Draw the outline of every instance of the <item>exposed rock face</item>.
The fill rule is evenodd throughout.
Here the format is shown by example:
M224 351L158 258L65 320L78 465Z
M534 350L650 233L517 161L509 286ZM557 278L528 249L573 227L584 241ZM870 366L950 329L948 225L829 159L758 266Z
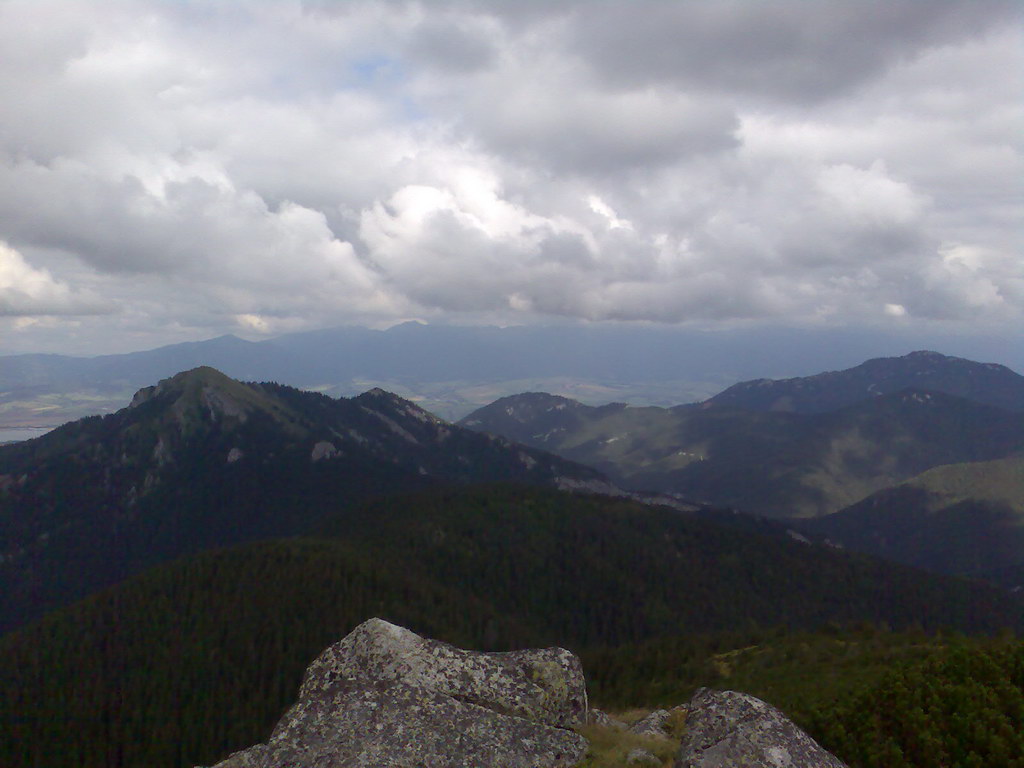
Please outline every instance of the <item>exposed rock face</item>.
M668 736L665 726L670 716L669 710L660 709L652 712L635 723L629 729L630 732L637 735L650 737L667 738Z
M589 724L607 728L613 728L617 730L628 730L627 724L611 716L599 709L594 708L590 708L587 717Z
M687 726L675 764L675 768L794 768L846 768L842 762L826 751L774 707L750 695L729 691L719 692L700 688L690 701Z
M661 766L661 761L658 757L648 750L640 748L634 748L628 753L625 761L627 766L645 766L657 768Z
M332 458L338 454L338 450L334 444L328 441L318 441L313 447L311 454L311 460L315 462L324 459L328 459Z
M580 660L567 651L557 648L500 653L474 653L428 639L378 619L370 619L325 652L308 668L297 702L281 719L267 744L256 745L221 762L216 768L326 768L386 766L416 768L454 768L464 766L502 766L508 768L568 767L578 763L586 753L587 741L569 729L585 720L587 705Z

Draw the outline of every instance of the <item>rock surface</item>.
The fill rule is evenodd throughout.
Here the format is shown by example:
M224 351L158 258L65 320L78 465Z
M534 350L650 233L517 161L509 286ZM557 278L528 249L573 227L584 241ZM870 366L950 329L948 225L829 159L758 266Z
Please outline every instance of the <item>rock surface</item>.
M721 692L700 688L690 701L687 725L674 768L798 768L846 768L842 762L821 747L777 709L750 695L728 691Z
M627 766L636 766L661 767L661 761L658 757L648 750L640 748L634 748L628 753L625 761Z
M628 725L620 720L616 719L599 709L590 707L587 718L589 724L605 728L612 728L618 730L628 730Z
M630 726L629 731L634 734L647 737L668 738L668 734L665 726L670 716L669 710L660 709L653 711Z
M503 766L507 768L570 767L581 760L587 749L586 739L567 729L584 721L587 708L585 686L579 660L569 652L558 648L500 653L478 653L461 650L378 619L370 619L323 653L307 670L297 703L284 715L268 742L234 754L216 768L327 768L385 766L416 768L454 768L458 766Z

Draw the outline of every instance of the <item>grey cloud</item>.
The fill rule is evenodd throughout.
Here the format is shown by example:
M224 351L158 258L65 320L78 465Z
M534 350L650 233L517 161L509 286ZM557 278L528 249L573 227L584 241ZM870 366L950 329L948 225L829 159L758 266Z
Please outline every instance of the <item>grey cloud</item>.
M473 30L461 25L458 18L448 16L437 19L427 19L417 27L409 44L408 52L414 62L438 68L443 71L458 72L476 71L487 67L495 60L495 50L487 35L492 31L485 28Z
M36 280L35 311L88 312L95 296L120 309L110 328L173 327L182 338L241 327L288 329L371 319L478 317L515 321L540 317L722 323L753 318L845 324L906 313L901 323L921 318L1017 323L1024 314L1024 275L1019 259L1021 144L1021 34L1005 2L897 2L404 3L117 4L110 13L83 1L51 23L29 3L0 4L0 46L14 54L0 66L0 84L9 96L0 106L0 233L32 263L5 300L25 311L26 279ZM36 261L30 248L57 247L74 255L48 265Z
M720 104L663 98L657 93L617 94L588 97L571 87L560 93L543 94L539 86L537 92L528 92L480 107L470 128L498 150L526 160L538 166L563 170L606 173L631 168L671 163L685 156L733 149L737 144L733 133L738 124L734 113Z
M576 7L569 29L577 51L604 77L629 88L654 83L674 83L681 87L730 90L739 93L810 102L836 97L871 79L895 62L915 56L922 48L962 39L1017 14L1016 3L1000 0L973 2L965 0L870 2L805 2L784 0L768 3L723 0L712 3L687 2L589 3Z
M112 306L87 292L76 290L56 279L47 270L39 269L28 263L21 253L0 241L0 316L28 317L60 315L93 315L113 312Z

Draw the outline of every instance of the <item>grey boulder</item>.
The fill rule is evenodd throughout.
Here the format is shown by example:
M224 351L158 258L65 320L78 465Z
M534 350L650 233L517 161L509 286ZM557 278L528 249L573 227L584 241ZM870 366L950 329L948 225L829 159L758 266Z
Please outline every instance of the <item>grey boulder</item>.
M390 766L397 768L454 768L458 766L504 766L508 768L556 768L575 765L586 754L587 740L568 729L585 721L587 706L585 686L579 659L566 650L557 648L499 653L475 653L426 638L379 619L370 619L320 655L307 670L298 699L275 728L268 742L232 755L215 768L352 768Z
M645 766L657 768L661 767L661 761L658 757L648 750L641 748L634 748L627 754L625 762L627 766Z
M793 768L847 768L840 760L825 750L776 708L750 695L729 691L720 692L702 688L695 693L690 703L686 729L675 764L675 768Z
M662 738L668 738L668 734L666 728L666 724L671 716L668 710L660 709L653 711L633 724L629 729L630 733L640 736Z
M588 723L599 727L620 730L628 730L627 724L611 716L599 709L594 708L590 708L588 714Z

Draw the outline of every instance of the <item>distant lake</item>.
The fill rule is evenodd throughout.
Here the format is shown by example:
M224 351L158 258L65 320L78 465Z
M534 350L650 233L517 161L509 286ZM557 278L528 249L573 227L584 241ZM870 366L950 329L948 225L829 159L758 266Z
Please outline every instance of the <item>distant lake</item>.
M18 441L24 440L40 436L54 429L54 427L8 427L0 426L0 444L7 442Z

